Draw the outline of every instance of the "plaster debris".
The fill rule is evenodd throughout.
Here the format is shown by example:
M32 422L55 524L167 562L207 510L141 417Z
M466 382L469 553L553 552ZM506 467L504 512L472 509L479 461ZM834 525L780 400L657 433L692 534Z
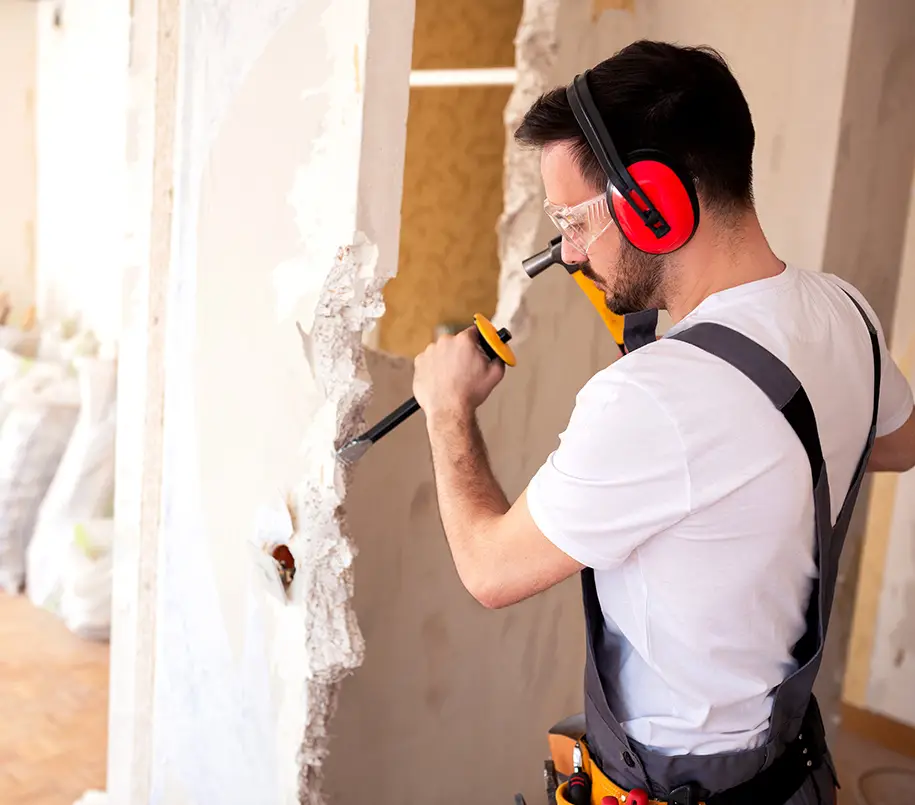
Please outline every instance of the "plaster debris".
M297 569L290 588L292 603L305 607L304 658L308 670L304 731L299 760L300 767L299 790L302 803L323 805L321 768L328 751L330 721L336 709L340 682L363 661L364 641L352 608L354 547L347 534L342 509L348 470L336 460L336 445L361 426L370 388L362 338L363 331L383 312L381 293L386 277L376 276L378 249L358 232L352 243L339 249L323 287L310 332L300 329L314 374L323 388L324 402L305 436L305 453L313 470L291 496L290 514L297 527L289 543Z
M514 142L514 132L528 109L541 94L551 88L553 71L557 60L559 0L525 0L521 19L515 42L515 59L517 80L503 115L506 131L506 148L504 162L504 209L497 226L501 267L498 304L493 320L497 327L509 327L516 339L525 335L528 312L523 298L531 281L521 267L521 261L543 247L537 241L537 234L543 220L542 193L539 152L532 149L523 149Z

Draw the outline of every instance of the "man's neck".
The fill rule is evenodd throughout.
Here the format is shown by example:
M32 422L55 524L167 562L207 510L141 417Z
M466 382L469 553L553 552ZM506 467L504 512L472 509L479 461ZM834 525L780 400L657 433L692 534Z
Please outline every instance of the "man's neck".
M770 248L755 213L751 210L730 227L714 232L707 232L691 246L689 257L682 263L676 275L676 280L668 295L666 308L673 322L678 323L708 297L726 289L776 276L785 269L785 265Z

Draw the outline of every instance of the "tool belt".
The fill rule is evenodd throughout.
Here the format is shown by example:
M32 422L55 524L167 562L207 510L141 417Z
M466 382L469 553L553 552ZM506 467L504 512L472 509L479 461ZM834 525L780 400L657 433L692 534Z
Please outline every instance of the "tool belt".
M577 744L582 753L582 770L590 777L591 788L590 805L602 805L605 797L616 798L620 805L708 805L783 805L798 791L811 774L825 762L829 764L836 787L838 783L828 757L826 742L820 724L809 710L798 736L771 765L751 779L736 786L700 799L699 792L693 785L685 785L668 792L665 799L651 799L619 787L605 775L589 751L583 728L583 720L577 718L569 719L553 728L549 737L553 765L561 782L556 791L555 805L573 805L569 792L569 778L573 771L571 758L573 749Z

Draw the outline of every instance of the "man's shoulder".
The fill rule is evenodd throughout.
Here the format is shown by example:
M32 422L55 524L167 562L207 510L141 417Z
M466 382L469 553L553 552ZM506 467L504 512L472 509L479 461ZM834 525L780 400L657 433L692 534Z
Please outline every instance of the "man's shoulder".
M592 377L579 394L579 401L612 405L622 408L636 408L644 414L661 414L677 420L680 411L701 407L707 402L709 393L718 393L730 384L733 369L729 371L726 364L713 356L688 344L668 338L662 338L622 357Z
M615 363L595 375L580 392L576 407L600 417L623 423L637 417L642 422L676 430L687 454L710 439L724 441L736 438L748 415L758 419L777 415L777 411L753 382L726 361L688 343L670 338L662 338L618 359Z
M797 269L808 284L815 285L827 293L833 293L841 292L842 297L849 296L856 301L877 327L878 323L874 310L862 291L855 285L849 281L842 278L835 274L825 271L818 271L807 269ZM859 314L855 311L854 319L858 320Z

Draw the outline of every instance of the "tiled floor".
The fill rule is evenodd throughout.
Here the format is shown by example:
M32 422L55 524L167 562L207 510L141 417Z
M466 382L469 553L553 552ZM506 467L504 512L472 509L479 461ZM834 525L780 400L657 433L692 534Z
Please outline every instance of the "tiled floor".
M71 805L88 789L104 789L107 737L108 645L83 640L70 633L57 618L32 606L27 597L11 597L0 592L0 805Z
M85 641L71 634L56 618L33 607L25 597L12 597L0 594L0 805L71 805L88 789L103 789L105 782L107 713L108 645ZM884 768L900 768L915 771L915 762L850 735L842 735L833 750L841 779L840 805L903 805L910 801L915 778L894 772L874 773Z

